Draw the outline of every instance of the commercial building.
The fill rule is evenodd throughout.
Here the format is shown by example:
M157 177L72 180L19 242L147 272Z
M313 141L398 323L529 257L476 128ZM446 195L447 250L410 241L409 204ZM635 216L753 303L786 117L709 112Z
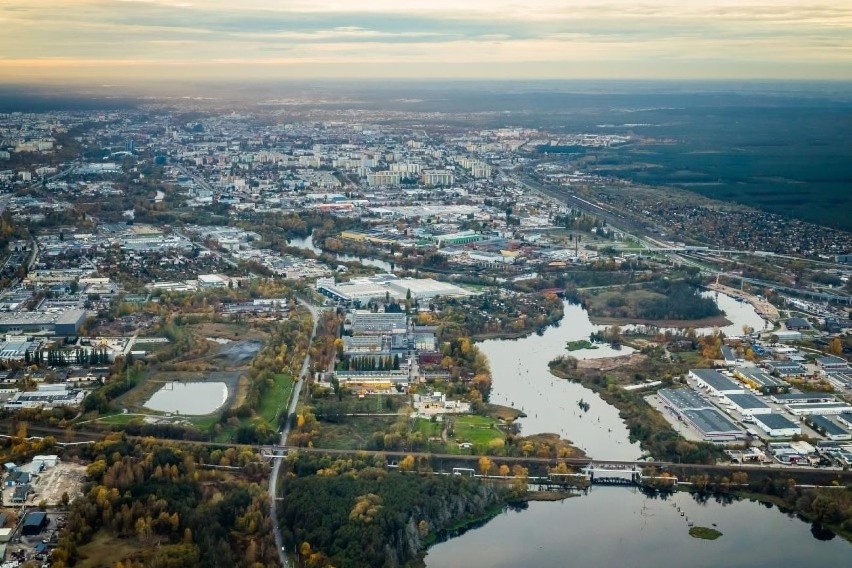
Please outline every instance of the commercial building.
M790 437L801 434L801 427L781 414L770 413L757 415L753 417L755 425L765 432L770 437Z
M437 235L433 235L430 239L439 246L453 246L466 244L480 241L483 239L482 235L472 230L468 230L459 232Z
M689 377L696 381L700 387L704 389L712 395L718 397L734 394L741 394L745 393L745 388L731 379L717 371L709 369L693 369L689 371Z
M726 397L737 412L744 416L751 416L759 414L767 414L771 413L772 409L754 395L749 393L743 394L735 394L727 395Z
M356 310L349 316L350 322L349 327L354 335L365 335L389 333L399 329L406 330L408 321L406 313L386 312L373 312L360 310Z
M813 429L830 440L835 441L841 441L852 440L852 433L838 425L830 419L819 415L808 416L806 421Z
M45 334L61 336L67 336L76 335L87 317L84 309L69 309L53 313L29 312L20 312L0 313L0 333L19 334Z

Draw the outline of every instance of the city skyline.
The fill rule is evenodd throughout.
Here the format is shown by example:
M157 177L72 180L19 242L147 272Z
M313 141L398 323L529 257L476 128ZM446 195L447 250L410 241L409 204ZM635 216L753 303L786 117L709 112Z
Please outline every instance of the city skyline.
M0 41L0 71L6 83L37 82L126 82L156 80L350 79L710 79L852 79L852 7L835 2L801 6L790 0L757 0L743 4L729 0L707 2L658 0L639 6L625 0L616 0L599 5L589 0L541 0L526 4L508 0L453 2L446 0L422 2L371 0L357 3L338 1L281 3L259 0L236 3L213 0L198 3L163 0L84 0L71 2L0 0L0 21L5 31Z

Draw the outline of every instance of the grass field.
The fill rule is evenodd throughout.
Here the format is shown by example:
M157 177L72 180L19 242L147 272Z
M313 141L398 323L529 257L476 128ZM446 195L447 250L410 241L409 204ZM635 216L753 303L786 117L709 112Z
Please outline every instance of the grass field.
M259 416L271 423L274 423L279 413L285 411L294 387L295 382L291 376L277 373L274 377L274 384L261 399L258 411Z
M465 415L450 419L453 423L451 439L461 442L469 442L475 445L480 445L487 446L490 441L496 439L505 439L505 433L497 427L497 421L489 417L473 415Z
M80 568L111 568L117 563L140 549L141 545L133 539L122 539L106 533L106 531L98 531L92 541L78 548L80 559L75 565Z

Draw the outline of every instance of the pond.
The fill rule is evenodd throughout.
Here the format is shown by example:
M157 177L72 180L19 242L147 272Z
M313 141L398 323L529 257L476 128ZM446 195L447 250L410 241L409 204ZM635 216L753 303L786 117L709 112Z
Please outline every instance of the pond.
M664 499L650 497L633 488L593 487L589 494L557 502L532 502L526 510L508 510L483 526L430 548L425 562L428 568L471 567L607 566L631 568L688 567L693 568L741 567L746 568L776 568L780 566L849 566L852 550L849 543L811 524L762 504L745 500L728 503L712 500L701 503L688 493L678 492ZM714 527L723 533L719 539L712 541L691 538L686 518L697 526Z
M172 381L164 384L144 405L148 409L167 413L185 415L205 415L216 411L224 405L228 397L228 388L224 382L180 382Z

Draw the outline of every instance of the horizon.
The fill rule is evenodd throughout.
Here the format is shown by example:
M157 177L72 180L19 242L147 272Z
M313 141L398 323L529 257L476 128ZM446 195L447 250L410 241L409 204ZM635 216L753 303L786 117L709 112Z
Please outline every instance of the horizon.
M79 0L75 2L0 0L0 19L7 31L0 40L0 84L73 84L83 82L142 84L152 80L209 82L227 78L234 81L276 80L525 80L852 81L852 8L829 2L804 7L791 0L754 0L745 6L733 0L697 1L656 0L641 6L622 0L599 5L591 0L539 0L524 6L510 0L472 1L460 6L448 0L437 0L426 5L409 1L368 0L356 6L338 1L277 3L266 0L249 0L238 5L220 0L210 0L200 5L170 0Z

